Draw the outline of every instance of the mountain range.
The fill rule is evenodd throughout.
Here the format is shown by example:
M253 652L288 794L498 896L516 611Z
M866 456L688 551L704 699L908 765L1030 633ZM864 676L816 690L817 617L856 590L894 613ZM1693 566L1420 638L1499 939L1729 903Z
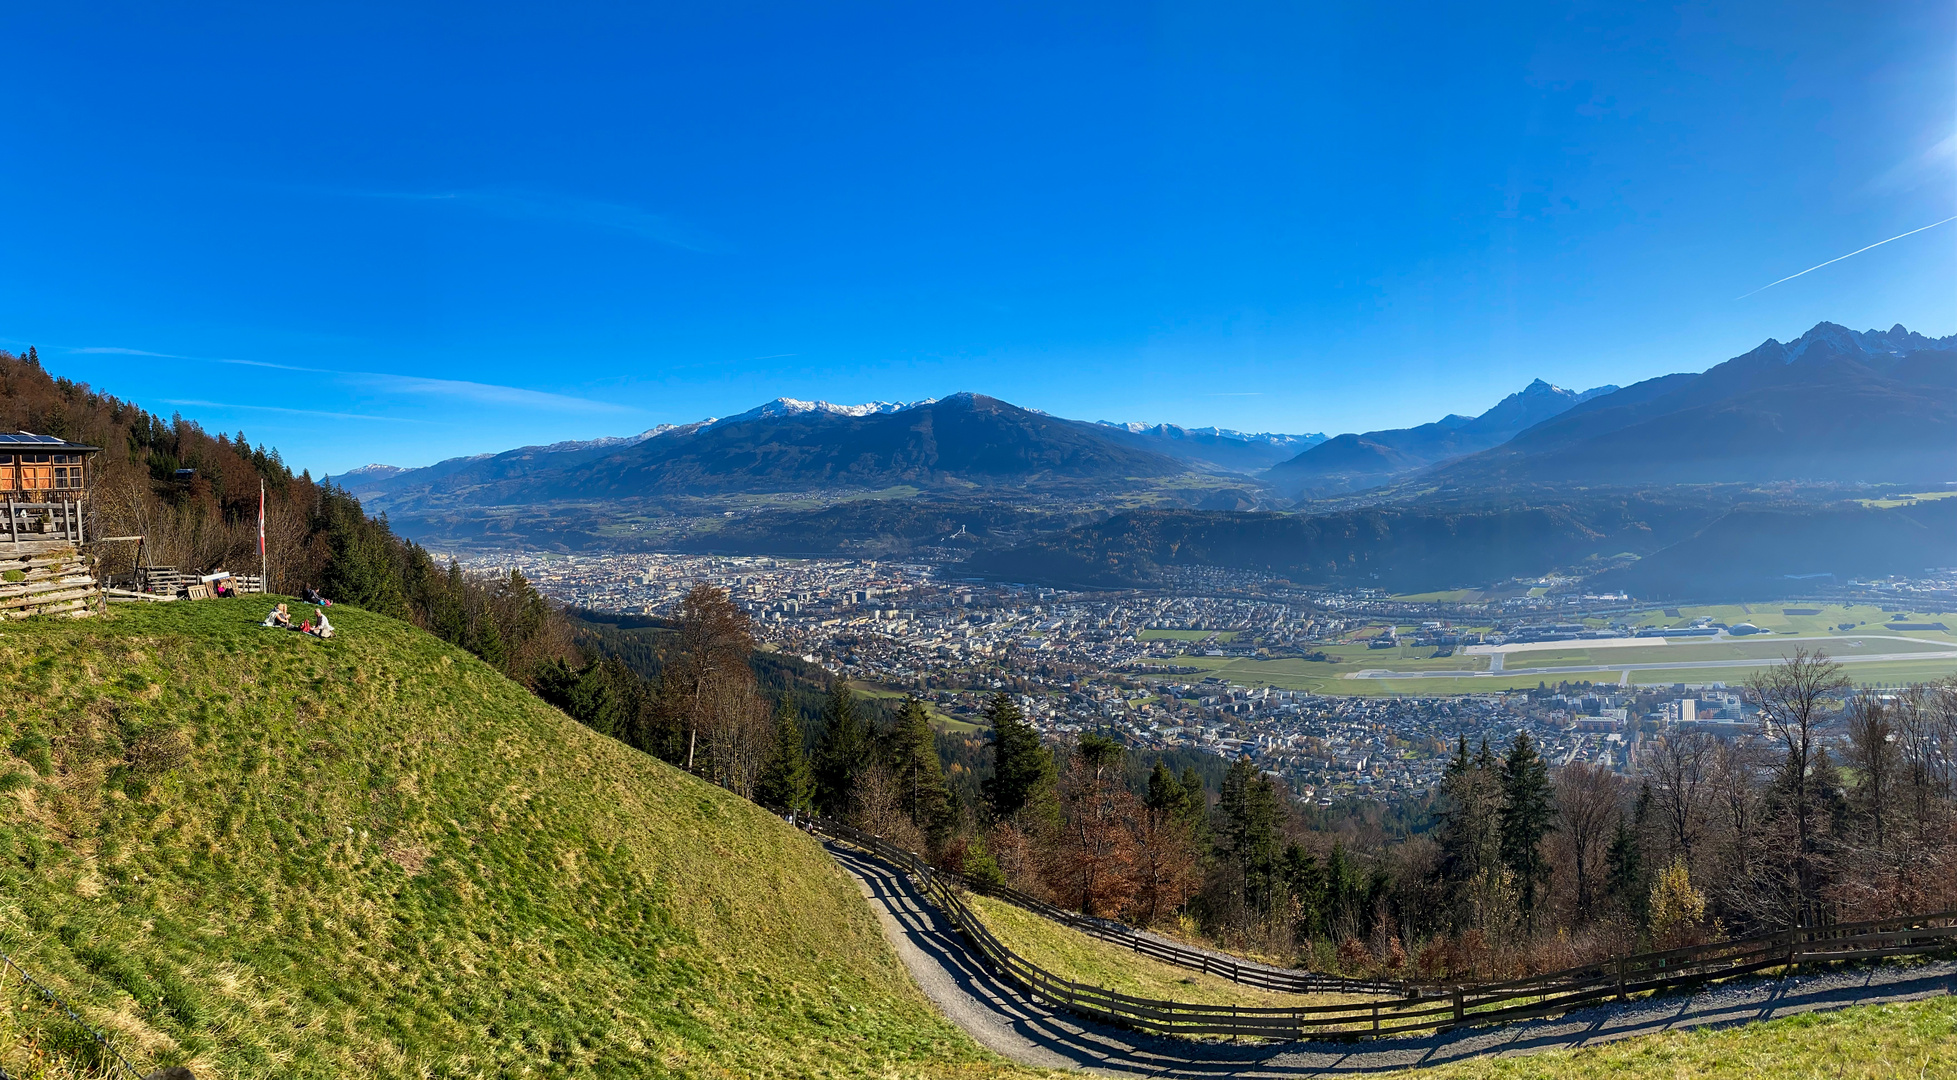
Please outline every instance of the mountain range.
M1281 491L1292 496L1323 494L1367 488L1434 464L1500 445L1521 432L1588 401L1616 392L1619 388L1610 384L1581 392L1569 391L1538 379L1472 419L1457 413L1418 427L1339 435L1272 467L1266 479Z
M1755 349L1701 373L1660 376L1581 403L1510 437L1505 443L1437 469L1431 479L1453 489L1481 489L1507 482L1550 482L1625 485L1785 482L1943 484L1957 480L1957 334L1934 340L1898 325L1887 331L1856 332L1825 321L1789 344L1770 339Z
M1957 335L1933 339L1900 327L1860 332L1823 322L1792 342L1771 341L1707 370L1576 392L1537 380L1476 417L1453 415L1416 427L1340 435L1335 438L1063 419L973 392L920 401L839 405L782 398L730 417L653 428L636 435L534 446L407 469L373 465L331 478L414 535L580 545L605 543L602 522L644 513L716 520L668 534L688 545L836 551L888 543L932 546L948 527L966 542L1001 551L1033 542L1027 531L1099 529L1094 520L1151 507L1167 511L1310 510L1315 499L1336 496L1340 508L1412 501L1437 514L1569 504L1575 493L1731 485L1829 491L1864 483L1937 486L1957 480ZM895 517L840 504L881 492L927 502ZM1648 543L1625 543L1612 551L1648 554L1691 533L1683 524ZM1066 546L1111 557L1126 545L1082 535ZM1191 525L1205 535L1251 524L1226 513ZM1288 556L1258 557L1260 564L1303 569ZM795 505L756 503L776 495L795 495Z

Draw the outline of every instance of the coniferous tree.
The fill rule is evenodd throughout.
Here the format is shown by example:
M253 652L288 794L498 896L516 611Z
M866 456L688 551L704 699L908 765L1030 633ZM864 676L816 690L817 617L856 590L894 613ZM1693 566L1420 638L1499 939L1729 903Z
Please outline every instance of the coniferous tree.
M950 836L956 817L951 795L946 785L931 726L923 703L914 696L906 701L890 734L887 757L899 792L900 807L925 837L932 852L936 853Z
M1483 927L1500 898L1500 814L1502 798L1492 755L1484 741L1476 754L1470 755L1464 735L1458 741L1456 753L1446 768L1440 788L1442 799L1438 840L1440 848L1439 875L1454 905L1454 920L1458 928Z
M755 801L765 806L807 812L814 808L814 777L804 750L802 729L798 719L785 698L778 706L775 719L774 738L770 753L756 782Z
M1297 933L1304 938L1320 937L1327 932L1327 876L1325 868L1312 853L1299 844L1293 843L1285 848L1283 872L1286 890L1297 905Z
M1606 892L1615 905L1631 919L1634 926L1641 928L1645 923L1649 891L1641 844L1637 833L1629 822L1618 820L1606 853Z
M1554 829L1556 811L1553 789L1549 781L1547 765L1526 734L1517 735L1502 765L1501 854L1503 864L1513 873L1522 918L1533 928L1539 891L1547 882L1549 867L1542 851L1542 840Z
M814 767L816 805L824 815L840 817L850 813L857 777L868 764L872 749L866 723L857 709L854 696L845 683L838 679L832 687L824 712L824 728L817 749Z
M987 706L987 716L992 728L992 744L994 752L994 774L981 785L992 817L997 821L1013 822L1027 815L1041 822L1051 817L1057 770L1053 757L1042 744L1036 730L1029 724L1007 694L1000 692L993 697Z
M1281 882L1280 805L1275 784L1260 773L1248 758L1233 762L1225 776L1215 815L1215 841L1218 858L1231 869L1238 899L1247 913L1262 915L1274 908Z

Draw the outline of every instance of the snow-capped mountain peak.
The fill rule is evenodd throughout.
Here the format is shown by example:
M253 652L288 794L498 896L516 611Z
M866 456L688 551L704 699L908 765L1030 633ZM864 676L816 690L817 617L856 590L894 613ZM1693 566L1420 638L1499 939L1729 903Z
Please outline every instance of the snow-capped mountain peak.
M721 419L718 423L790 417L815 413L843 416L858 417L897 412L934 403L937 399L927 399L911 402L894 402L880 401L851 405L842 405L821 401L807 401L786 397L780 397L750 410Z

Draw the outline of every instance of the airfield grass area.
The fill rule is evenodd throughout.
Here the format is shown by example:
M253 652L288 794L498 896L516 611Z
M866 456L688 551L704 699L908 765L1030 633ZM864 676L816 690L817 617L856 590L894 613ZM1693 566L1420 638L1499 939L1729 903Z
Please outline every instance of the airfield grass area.
M1957 629L1957 612L1915 609L1902 604L1889 606L1789 601L1767 604L1733 604L1677 608L1679 616L1670 616L1659 610L1647 611L1627 621L1638 627L1671 627L1702 617L1730 625L1747 622L1768 631L1806 636L1864 633L1898 633L1933 640L1957 641L1957 633L1929 631L1885 631L1882 626L1901 617L1905 621L1940 622ZM1858 624L1847 632L1837 629L1842 622Z
M1531 650L1505 654L1506 668L1529 668L1574 665L1617 665L1659 663L1677 663L1684 667L1695 662L1741 660L1777 661L1793 654L1797 648L1826 651L1834 657L1957 650L1957 643L1918 639L1904 640L1884 632L1879 636L1846 633L1825 641L1778 639L1767 637L1709 640L1695 643L1687 639L1679 643L1656 646L1624 646L1589 649L1582 648Z
M1858 500L1865 508L1888 509L1957 496L1957 490L1944 490L1929 492L1900 494L1883 498Z
M1921 683L1957 676L1957 659L1940 660L1880 662L1844 665L1844 672L1851 682L1859 686ZM1639 670L1630 672L1631 683L1641 685L1658 685L1684 683L1698 685L1719 682L1732 686L1742 683L1750 676L1773 665L1764 663L1758 667L1698 668L1687 667ZM1616 672L1601 672L1592 676L1593 681L1615 681ZM1583 676L1560 676L1574 680Z

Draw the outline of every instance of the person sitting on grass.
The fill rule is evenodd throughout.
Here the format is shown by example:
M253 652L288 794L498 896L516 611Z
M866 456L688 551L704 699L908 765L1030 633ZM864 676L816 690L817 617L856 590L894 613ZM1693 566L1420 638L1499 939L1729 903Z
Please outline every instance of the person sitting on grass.
M306 632L323 640L334 636L335 630L327 619L323 606L317 610L313 619L309 620L302 629Z
M280 602L267 616L261 625L268 628L292 629L291 619L286 602Z

